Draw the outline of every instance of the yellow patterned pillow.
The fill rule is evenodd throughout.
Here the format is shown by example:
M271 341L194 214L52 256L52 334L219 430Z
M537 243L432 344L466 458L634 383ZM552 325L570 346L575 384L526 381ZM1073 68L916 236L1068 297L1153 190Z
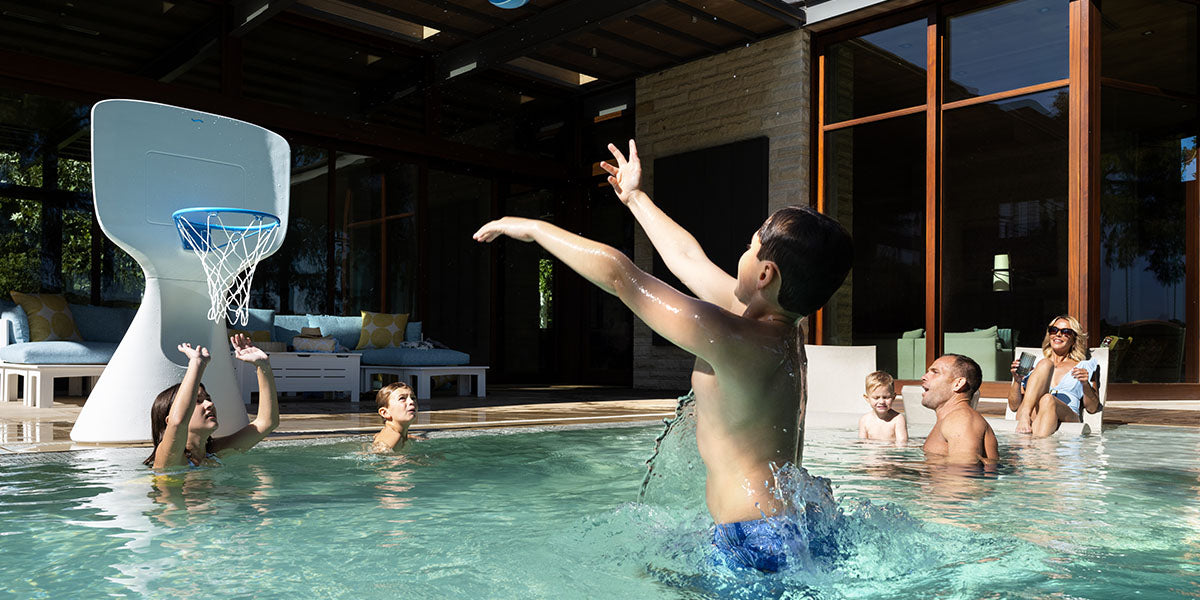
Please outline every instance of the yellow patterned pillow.
M14 301L21 306L28 316L30 331L30 341L83 341L63 294L26 294L14 291L10 293Z
M362 317L362 328L356 350L377 348L398 347L405 340L405 332L409 314L392 314L361 311Z

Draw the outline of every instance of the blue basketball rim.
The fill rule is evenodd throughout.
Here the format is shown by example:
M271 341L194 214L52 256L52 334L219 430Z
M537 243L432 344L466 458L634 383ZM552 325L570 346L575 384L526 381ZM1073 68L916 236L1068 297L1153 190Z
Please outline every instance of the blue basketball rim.
M209 242L209 229L240 233L244 236L255 235L278 227L281 222L278 216L267 212L250 209L226 207L193 207L177 210L171 216L176 223L185 249L195 250L183 223L187 223L189 229L203 236L201 240L206 246ZM227 225L208 222L207 215L232 214L249 215L259 222L259 224L242 226ZM204 218L196 219L196 215Z

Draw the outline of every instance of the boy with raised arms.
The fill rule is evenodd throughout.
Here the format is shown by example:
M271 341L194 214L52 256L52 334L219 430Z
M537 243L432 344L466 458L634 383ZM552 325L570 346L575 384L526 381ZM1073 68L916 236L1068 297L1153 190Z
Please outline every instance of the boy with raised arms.
M739 259L736 276L730 276L709 260L695 238L663 213L640 188L641 169L636 147L631 139L628 160L614 145L608 145L616 164L603 163L618 199L629 208L671 270L696 296L690 296L647 274L614 248L579 236L540 220L506 217L484 224L473 238L488 243L504 235L523 242L536 242L569 267L609 293L616 295L656 332L697 357L691 379L696 399L697 441L706 469L706 502L715 523L714 544L722 561L729 566L774 571L786 566L787 528L778 522L792 507L774 494L768 483L775 477L771 467L799 461L803 430L805 360L799 320L822 306L843 281L851 264L852 245L849 234L835 221L806 207L787 207L774 212L748 239L747 251ZM730 210L736 210L736 199L730 199Z

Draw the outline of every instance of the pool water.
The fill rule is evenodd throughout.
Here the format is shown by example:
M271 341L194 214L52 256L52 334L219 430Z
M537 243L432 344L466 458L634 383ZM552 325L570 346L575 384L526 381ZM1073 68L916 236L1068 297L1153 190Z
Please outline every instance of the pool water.
M140 463L147 449L103 449L57 454L0 456L0 596L20 598L130 597L311 598L1186 598L1200 595L1200 431L1128 426L1088 437L1033 441L1001 434L1003 467L995 474L953 472L924 465L918 439L906 448L857 440L854 431L812 430L806 433L805 466L815 475L830 478L837 501L839 553L782 574L750 577L704 567L711 524L703 507L698 459L686 442L668 448L642 503L637 502L644 466L660 427L627 427L439 437L415 444L402 456L364 454L365 437L267 443L216 468L198 469L156 482Z

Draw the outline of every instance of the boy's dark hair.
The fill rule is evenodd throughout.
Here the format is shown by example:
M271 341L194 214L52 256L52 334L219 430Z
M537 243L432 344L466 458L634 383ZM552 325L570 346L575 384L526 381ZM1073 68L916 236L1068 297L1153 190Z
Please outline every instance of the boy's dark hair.
M778 267L782 279L778 299L780 306L785 310L804 316L810 315L826 303L844 280L851 267L853 259L853 246L850 234L836 220L809 207L799 206L788 206L775 211L758 230L760 249L757 258L774 262Z
M948 353L943 356L952 357L953 361L954 376L959 377L965 377L967 384L967 390L964 392L969 396L973 396L976 390L980 388L982 380L982 373L981 368L978 363L968 356L958 354Z
M149 466L153 466L158 446L162 439L166 426L166 419L180 387L182 383L177 383L159 393L152 404L150 418L151 422L153 447L149 456L142 464ZM209 437L205 450L206 454L212 454L213 439ZM189 450L185 449L184 454L186 459L198 462L191 455ZM186 437L189 424L183 423L183 433ZM205 389L203 384L198 384L198 392Z

